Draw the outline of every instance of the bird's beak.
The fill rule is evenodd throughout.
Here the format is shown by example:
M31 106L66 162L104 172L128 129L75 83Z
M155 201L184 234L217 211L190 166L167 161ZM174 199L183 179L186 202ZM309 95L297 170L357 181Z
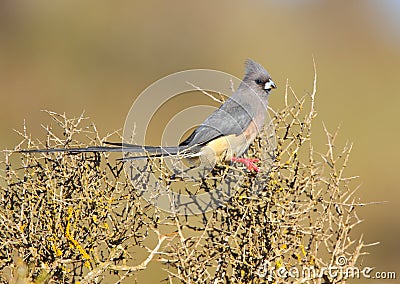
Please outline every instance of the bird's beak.
M275 89L276 87L275 83L270 79L271 80L268 80L265 84L264 88L267 92L268 91L272 89Z

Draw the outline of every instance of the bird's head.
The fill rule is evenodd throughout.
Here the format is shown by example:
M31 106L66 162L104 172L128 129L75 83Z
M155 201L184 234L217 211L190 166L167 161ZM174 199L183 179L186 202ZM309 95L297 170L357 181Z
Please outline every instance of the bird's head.
M245 76L243 80L244 83L255 91L263 91L269 93L271 90L276 88L275 84L272 80L268 72L258 63L250 59L249 58L246 62L246 72Z

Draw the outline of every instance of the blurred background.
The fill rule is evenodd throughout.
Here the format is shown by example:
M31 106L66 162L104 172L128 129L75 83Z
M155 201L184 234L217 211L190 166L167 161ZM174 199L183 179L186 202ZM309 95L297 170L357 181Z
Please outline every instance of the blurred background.
M313 74L313 55L317 65L318 76L317 109L318 113L313 132L315 142L321 150L326 142L322 122L332 131L341 125L338 146L344 146L346 141L354 142L354 148L346 174L360 176L356 184L362 185L357 193L363 202L388 201L387 203L364 207L359 210L360 218L365 220L353 233L363 235L366 243L381 242L376 246L368 248L370 255L362 258L363 265L375 267L375 271L397 271L399 279L400 258L399 253L400 237L399 145L400 67L400 1L393 0L329 1L305 0L267 1L62 1L15 1L0 1L0 92L2 107L0 114L1 149L12 149L21 139L12 129L22 129L24 119L33 137L45 138L41 123L49 123L48 116L40 111L45 109L77 117L84 111L97 126L102 134L123 128L125 118L134 100L148 85L169 74L186 69L205 68L221 70L242 78L245 59L252 58L266 67L278 87L270 99L270 104L274 109L282 105L286 79L299 97L312 90ZM160 280L155 271L138 278Z

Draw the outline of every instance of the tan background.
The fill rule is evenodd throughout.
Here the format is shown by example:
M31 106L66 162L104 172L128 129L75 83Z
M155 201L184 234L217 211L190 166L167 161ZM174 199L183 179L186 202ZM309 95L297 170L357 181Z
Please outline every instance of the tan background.
M323 145L322 121L333 131L341 123L340 142L343 146L346 140L354 142L354 149L348 169L348 175L360 175L358 195L362 201L390 201L385 204L369 206L360 210L360 217L366 221L356 229L364 234L365 242L382 242L369 250L372 254L363 258L365 265L376 267L376 271L400 270L399 243L400 227L399 155L400 57L400 5L398 1L292 1L217 1L213 2L163 1L51 1L2 1L0 5L0 92L2 109L0 113L1 148L11 148L21 140L12 129L21 129L24 118L34 137L44 137L40 123L48 123L48 117L39 110L46 109L77 116L83 111L95 122L103 134L122 127L127 113L135 97L150 84L168 74L191 68L207 68L221 70L242 77L243 63L249 56L267 67L278 87L269 101L272 108L281 105L286 78L299 96L311 90L313 74L312 55L316 60L318 72L317 108L319 115L314 126L316 144ZM159 281L157 273L141 277Z

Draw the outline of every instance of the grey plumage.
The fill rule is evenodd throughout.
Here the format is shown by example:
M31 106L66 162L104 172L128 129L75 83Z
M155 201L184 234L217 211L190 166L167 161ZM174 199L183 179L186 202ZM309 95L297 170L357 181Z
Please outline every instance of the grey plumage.
M271 80L270 76L266 70L259 64L250 59L246 60L246 73L242 82L235 93L218 109L213 113L194 131L190 137L179 145L189 145L204 144L216 138L233 134L238 135L244 132L247 128L252 120L256 115L257 110L260 110L260 103L266 112L268 93L263 90L260 92L259 85ZM261 82L259 84L255 83L257 79Z
M63 148L28 150L20 151L25 153L44 152L67 152L71 153L94 152L114 152L147 153L148 155L124 158L129 159L147 158L149 155L155 157L182 154L185 156L191 156L202 155L205 146L214 147L215 144L221 145L219 139L224 138L229 142L221 143L231 147L228 154L228 149L212 149L216 153L221 152L221 160L231 159L233 155L241 155L247 148L261 130L265 122L267 111L267 101L270 90L276 87L267 71L259 64L250 59L246 60L246 72L243 80L238 88L230 98L215 111L184 141L178 147L145 146L122 143L105 143L113 146L96 146L84 148Z

